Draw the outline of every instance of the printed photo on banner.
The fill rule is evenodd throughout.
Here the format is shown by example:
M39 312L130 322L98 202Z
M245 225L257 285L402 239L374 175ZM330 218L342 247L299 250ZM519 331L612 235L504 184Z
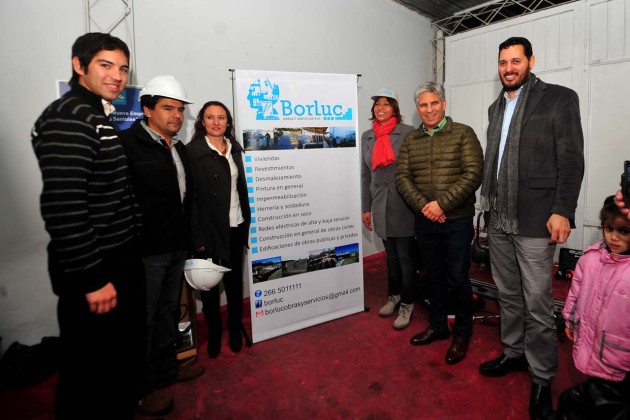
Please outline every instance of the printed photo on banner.
M246 151L269 150L282 150L330 148L356 147L356 130L352 127L288 127L283 128L274 128L273 130L257 129L248 129L243 131L243 142Z
M348 245L332 248L320 249L309 251L307 256L299 256L295 257L283 256L278 256L252 261L253 284L289 277L314 271L339 267L360 262L359 253L359 243L354 243Z

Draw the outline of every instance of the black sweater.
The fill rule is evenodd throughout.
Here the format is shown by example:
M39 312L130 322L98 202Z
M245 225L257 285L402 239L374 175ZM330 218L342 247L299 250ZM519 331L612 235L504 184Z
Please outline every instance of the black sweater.
M111 265L103 261L108 257L115 258L116 250L128 245L137 234L141 223L139 211L129 182L127 162L117 134L104 113L101 98L77 84L72 90L46 108L35 124L32 133L32 144L42 173L43 189L40 200L42 214L46 229L51 238L48 248L49 254L49 268L54 292L59 295L66 292L85 293L100 289L111 281Z

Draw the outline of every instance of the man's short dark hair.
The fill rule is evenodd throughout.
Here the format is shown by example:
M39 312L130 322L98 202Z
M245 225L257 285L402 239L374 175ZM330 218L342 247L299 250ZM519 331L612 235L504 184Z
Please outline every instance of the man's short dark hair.
M152 110L154 110L159 100L166 97L154 95L145 95L140 98L141 107L143 108L146 107ZM147 122L148 120L147 116L145 114L144 116L144 121Z
M529 40L523 37L510 37L499 45L499 55L502 50L508 48L512 46L519 45L523 46L525 57L529 60L533 54L532 46Z
M110 51L119 50L123 51L129 61L130 55L128 47L125 42L118 38L106 33L95 32L93 33L87 33L77 38L72 47L72 58L77 57L82 69L86 70L89 64L97 53L104 50ZM69 82L72 86L79 82L79 74L74 71Z
M163 96L151 95L145 95L140 98L141 107L146 107L152 110L154 110L159 100L159 99L164 98Z

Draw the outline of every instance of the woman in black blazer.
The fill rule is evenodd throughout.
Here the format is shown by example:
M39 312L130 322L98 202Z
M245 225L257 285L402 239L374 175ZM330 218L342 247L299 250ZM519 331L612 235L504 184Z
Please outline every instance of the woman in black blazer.
M242 349L242 337L241 332L243 304L243 254L247 245L248 233L251 217L242 157L244 152L242 146L236 141L232 117L227 107L221 102L211 101L204 104L199 113L195 122L192 140L187 147L194 175L195 193L192 214L192 236L194 251L205 258L212 258L215 263L231 268L231 272L226 273L222 281L227 297L229 341L231 350L236 353ZM220 354L221 348L222 325L220 310L220 289L218 285L208 291L201 292L203 311L208 327L208 355L213 358Z

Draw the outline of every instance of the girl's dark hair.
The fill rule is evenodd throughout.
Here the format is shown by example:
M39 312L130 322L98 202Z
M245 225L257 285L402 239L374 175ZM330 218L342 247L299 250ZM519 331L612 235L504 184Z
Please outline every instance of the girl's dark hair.
M224 109L226 113L227 119L227 125L226 129L225 136L232 141L236 141L235 133L234 130L233 119L229 110L224 104L218 101L208 101L203 105L198 114L194 124L192 137L191 141L203 140L206 134L205 126L204 128L203 123L203 119L205 111L209 106L218 106Z
M104 50L110 51L121 50L125 55L129 62L130 54L128 47L125 42L118 38L106 33L93 32L85 34L76 39L72 47L72 58L77 57L82 69L86 71L90 63L96 54ZM73 69L73 74L68 84L73 85L78 84L79 76Z
M600 212L600 221L603 227L604 222L611 217L615 218L619 216L625 217L620 208L616 206L615 200L615 196L611 195L605 199L604 204Z
M401 123L402 122L402 118L399 107L398 101L392 98L386 97L376 97L373 102L373 104L371 108L371 115L370 121L374 121L376 118L374 113L374 109L376 104L381 98L385 98L392 107L394 112L393 115L396 119L397 123Z

